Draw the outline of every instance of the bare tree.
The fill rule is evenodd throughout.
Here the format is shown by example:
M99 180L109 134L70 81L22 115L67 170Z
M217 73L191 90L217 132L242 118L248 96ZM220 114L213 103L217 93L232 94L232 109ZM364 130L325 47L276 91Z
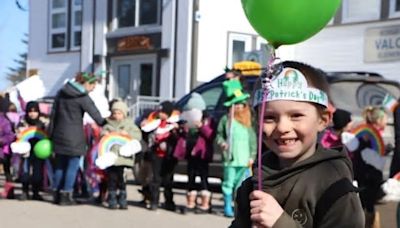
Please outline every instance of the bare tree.
M14 85L26 79L27 59L27 52L25 52L18 55L20 56L16 59L14 59L14 62L17 64L13 67L8 67L8 72L6 77L8 81L9 81ZM29 35L25 34L25 38L21 41L26 45L27 48L28 42L28 36Z

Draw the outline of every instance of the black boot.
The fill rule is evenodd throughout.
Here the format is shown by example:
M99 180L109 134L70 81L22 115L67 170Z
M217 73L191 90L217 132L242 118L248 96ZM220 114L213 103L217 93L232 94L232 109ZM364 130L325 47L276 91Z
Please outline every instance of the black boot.
M159 201L159 189L152 186L150 187L151 195L150 193L151 197L151 200L149 209L154 211L158 209Z
M176 210L176 206L174 202L172 201L166 201L164 205L164 209L165 209L169 211L174 211Z
M117 199L117 192L115 191L109 191L108 196L108 208L111 209L116 209L118 208Z
M23 191L22 193L18 198L19 200L24 201L29 199L29 195L28 191Z
M118 199L119 209L128 209L127 198L127 194L126 190L120 190Z
M52 194L53 196L53 203L55 204L59 204L60 202L60 191L58 190L53 190Z
M64 206L75 205L76 203L72 197L72 192L67 192L61 191L60 194L60 199L59 204L60 206Z
M22 193L18 198L19 200L24 201L29 199L29 183L25 182L23 183L22 184Z
M40 189L40 184L36 183L33 183L32 186L33 195L32 198L34 200L43 201L43 199L39 193Z
M43 201L44 200L43 197L38 193L40 192L33 192L32 199L32 200Z

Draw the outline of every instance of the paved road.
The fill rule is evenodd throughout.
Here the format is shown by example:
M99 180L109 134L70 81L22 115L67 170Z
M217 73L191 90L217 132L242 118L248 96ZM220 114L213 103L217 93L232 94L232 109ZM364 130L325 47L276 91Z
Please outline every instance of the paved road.
M50 203L51 198L50 195L44 194L45 202L32 201L4 200L0 200L0 227L24 228L29 227L34 228L38 227L43 228L51 227L64 228L86 228L97 227L95 228L110 227L120 228L129 227L172 227L176 228L180 227L203 228L226 227L230 224L230 220L222 216L222 195L214 192L213 197L213 201L215 213L206 215L188 214L184 215L167 211L162 209L155 211L149 211L138 204L141 199L141 195L137 192L138 186L131 184L128 187L129 209L125 211L117 210L108 210L100 205L88 204L83 204L75 206L63 207L57 206ZM378 206L381 216L382 228L396 228L395 217L396 203L386 203ZM184 190L175 189L176 194L175 199L178 205L184 205L185 201L185 194ZM0 191L4 182L2 175L0 178ZM20 187L15 192L20 194Z
M191 213L184 215L160 209L156 211L150 211L137 204L141 199L141 195L137 192L138 186L129 184L128 187L128 194L129 206L128 210L110 210L105 208L100 205L86 204L74 206L62 207L50 203L51 197L47 194L43 194L45 202L32 201L4 200L0 200L0 227L27 228L25 227L37 228L35 227L45 228L49 227L66 228L114 227L118 228L131 227L182 227L201 228L226 227L230 224L230 220L222 216L222 199L221 194L213 194L213 204L215 204L215 214L200 215ZM178 205L184 205L185 201L185 194L183 190L175 190L176 194L175 200ZM4 183L3 177L0 177L0 191ZM20 194L20 188L17 188L16 194Z

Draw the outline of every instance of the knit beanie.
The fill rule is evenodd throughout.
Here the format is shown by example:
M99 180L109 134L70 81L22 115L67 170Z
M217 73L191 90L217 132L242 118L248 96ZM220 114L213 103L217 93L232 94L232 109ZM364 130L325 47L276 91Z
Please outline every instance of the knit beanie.
M184 110L186 110L197 109L202 111L206 109L206 104L202 96L198 93L194 92L195 93L192 93L190 98L184 108Z
M174 109L174 107L173 103L172 103L169 101L165 101L161 103L160 106L160 111L167 114L169 116L170 116Z
M35 101L31 101L26 104L26 109L25 107L26 112L28 112L32 110L36 111L40 113L39 103Z
M352 121L351 117L351 113L345 110L341 109L336 109L336 110L333 114L333 128L336 130L340 130L344 128L348 123Z
M124 115L126 118L128 113L128 108L126 104L125 103L125 102L118 100L114 102L113 103L111 109L111 111L116 110L118 110L121 111Z

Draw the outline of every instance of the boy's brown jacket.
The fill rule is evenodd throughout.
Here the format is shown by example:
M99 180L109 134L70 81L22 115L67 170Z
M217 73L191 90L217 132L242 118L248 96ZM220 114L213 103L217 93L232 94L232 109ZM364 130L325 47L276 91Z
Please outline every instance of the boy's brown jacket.
M360 200L356 192L349 192L335 201L325 215L321 218L315 218L315 208L318 201L323 193L334 183L344 178L348 178L351 182L353 179L351 164L344 151L327 150L318 145L316 153L309 158L290 167L282 169L278 169L278 157L272 153L265 153L262 159L263 181L262 180L263 191L267 192L274 197L285 211L273 226L273 228L286 228L303 227L307 228L316 227L351 227L353 228L364 227L364 215ZM230 227L251 227L249 194L256 188L257 180L255 176L246 180L238 190L235 218ZM317 226L314 226L315 219L320 221Z

